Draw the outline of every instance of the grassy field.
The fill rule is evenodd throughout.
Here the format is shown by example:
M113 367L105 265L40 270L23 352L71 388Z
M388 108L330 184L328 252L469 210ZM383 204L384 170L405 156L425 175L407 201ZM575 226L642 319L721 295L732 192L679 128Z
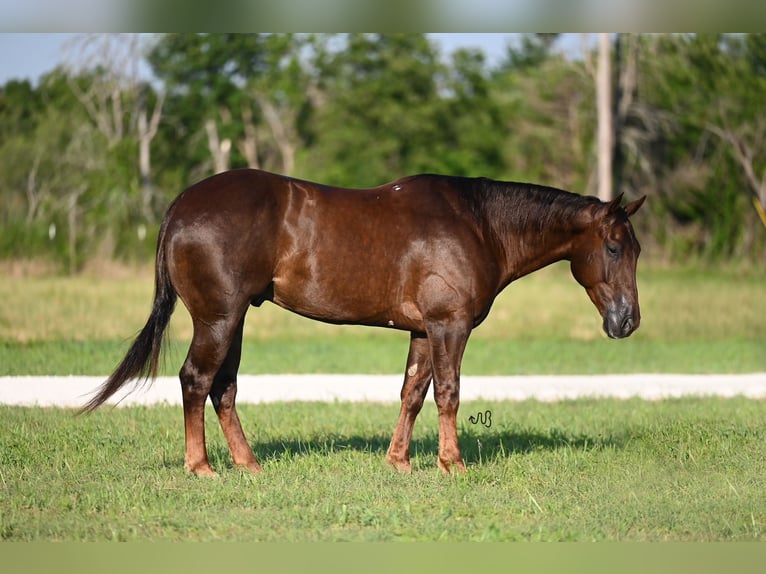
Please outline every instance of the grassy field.
M467 475L444 477L436 469L437 433L435 406L427 403L415 429L412 475L401 475L386 467L384 458L398 406L351 403L243 405L239 414L265 473L257 478L234 469L211 409L208 413L209 451L220 476L209 481L184 474L181 407L136 407L99 411L85 418L63 409L0 407L0 539L15 540L461 541L558 540L766 540L766 402L741 399L688 399L657 402L599 401L463 403L459 421L461 447L469 470ZM766 273L645 269L638 276L644 323L631 339L609 342L601 332L599 316L565 266L555 266L517 282L499 298L487 322L474 333L465 356L464 374L659 372L750 372L766 370ZM151 302L152 273L142 270L110 277L5 277L0 286L0 374L107 374L121 358L133 334L143 325ZM320 325L267 305L250 313L246 327L242 373L322 372L399 373L404 366L407 334L387 330ZM191 334L189 318L181 306L173 318L166 374L179 369ZM486 408L492 411L492 428L469 424L468 416Z
M121 408L77 418L68 410L0 407L0 538L5 540L380 541L648 540L657 541L766 540L766 432L763 401L688 399L660 402L603 401L466 403L460 408L461 446L469 470L465 475L444 477L436 469L437 429L435 407L427 404L415 429L412 475L402 475L385 466L384 457L397 411L396 406L346 403L245 405L240 412L265 474L255 477L232 468L222 435L213 417L208 415L211 461L220 473L216 479L199 479L182 472L183 444L180 407ZM492 408L494 424L489 429L467 422L469 413Z
M641 328L628 340L610 342L601 331L600 318L583 291L570 276L566 265L556 265L514 283L499 297L487 321L471 335L462 372L472 374L679 372L697 373L766 371L766 272L755 272L640 269L639 286L643 319ZM106 375L121 358L133 336L145 322L151 302L153 281L150 269L108 278L94 276L25 278L9 277L0 282L0 375L43 374ZM268 304L250 311L246 325L242 372L254 374L295 372L396 373L403 369L408 341L406 333L365 327L333 326L309 321ZM191 322L180 303L171 324L171 345L164 373L173 374L179 369L191 336Z

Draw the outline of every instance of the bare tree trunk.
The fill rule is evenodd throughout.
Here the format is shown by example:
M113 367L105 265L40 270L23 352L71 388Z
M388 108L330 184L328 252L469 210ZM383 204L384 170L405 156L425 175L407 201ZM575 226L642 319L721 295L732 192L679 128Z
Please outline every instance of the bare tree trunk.
M610 201L613 195L612 186L613 131L612 91L611 72L611 49L609 33L599 33L599 43L596 88L597 96L598 138L598 197L603 201Z
M204 123L208 138L208 145L213 161L215 173L220 173L228 170L231 146L231 139L225 138L220 141L216 123L213 119L209 119Z
M139 167L142 201L141 205L144 218L150 222L154 222L154 214L152 206L154 191L151 176L151 143L157 133L165 96L161 95L155 106L150 120L147 115L145 98L142 94L139 105L138 122L139 152Z
M295 148L291 134L292 134L291 125L281 117L277 109L267 98L256 95L259 105L263 111L264 117L269 125L282 158L282 173L289 176L293 172L295 161Z
M111 34L84 34L75 37L69 44L68 50L69 54L65 57L66 65L74 74L68 74L68 83L72 91L81 103L96 126L106 138L111 149L124 138L127 112L124 108L124 100L135 93L138 79L131 72L131 68L135 71L140 54L137 35ZM105 71L101 76L94 79L86 89L81 89L75 76L76 74L101 68Z
M727 127L723 128L711 125L707 128L730 145L734 155L741 167L748 183L753 194L753 205L763 225L766 227L766 170L763 171L760 178L756 173L754 165L754 157L755 153L752 147L741 137L733 130Z
M27 183L25 191L27 199L27 216L26 220L29 224L34 220L42 199L37 178L41 159L38 151L33 161L32 167L27 177Z
M613 189L617 192L622 191L622 183L625 164L624 147L626 143L625 127L629 113L633 107L636 93L638 78L638 39L636 34L617 33L615 40L614 48L615 56L615 67L614 76L617 82L613 114L612 173Z
M248 104L243 104L242 109L242 115L244 130L244 137L239 142L239 147L240 151L247 161L248 167L257 169L261 166L258 157L258 144L256 130L253 118L252 110Z
M145 107L142 104L138 117L139 147L139 172L142 200L142 209L144 217L148 219L146 211L147 205L151 200L151 190L152 186L151 177L151 155L149 131L149 123Z
M69 273L73 275L77 270L78 265L77 256L77 246L78 228L79 212L78 203L79 197L85 190L72 191L68 196L67 209L68 239L68 261Z

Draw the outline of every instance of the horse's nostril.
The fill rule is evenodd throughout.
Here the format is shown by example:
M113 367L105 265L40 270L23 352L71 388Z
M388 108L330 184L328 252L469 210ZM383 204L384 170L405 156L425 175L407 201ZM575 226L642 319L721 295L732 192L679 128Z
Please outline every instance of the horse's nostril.
M623 333L628 333L632 331L633 327L633 321L632 317L629 315L624 318L622 323L621 325L621 329Z

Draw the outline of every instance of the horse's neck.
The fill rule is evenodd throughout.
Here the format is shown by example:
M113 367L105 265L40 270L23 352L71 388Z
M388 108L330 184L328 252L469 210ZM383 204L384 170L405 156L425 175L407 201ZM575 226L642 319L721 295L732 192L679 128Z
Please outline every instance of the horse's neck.
M569 259L572 253L574 243L581 230L577 228L572 220L566 217L547 218L543 225L531 218L525 220L523 225L517 224L508 226L500 231L498 241L502 244L503 257L505 261L505 276L503 280L503 286L514 280L524 276L556 262Z
M509 282L529 274L542 268L559 261L569 259L572 247L573 235L561 232L557 233L547 232L540 236L532 236L528 233L521 234L507 242L506 255L506 268Z

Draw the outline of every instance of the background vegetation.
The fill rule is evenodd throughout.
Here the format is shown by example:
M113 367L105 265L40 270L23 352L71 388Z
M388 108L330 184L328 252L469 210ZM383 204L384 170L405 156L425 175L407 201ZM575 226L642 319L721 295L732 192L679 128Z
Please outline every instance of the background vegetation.
M187 185L214 172L233 167L253 166L337 185L368 186L423 171L539 182L583 193L595 193L595 106L594 57L587 45L580 58L560 52L556 34L525 35L497 65L489 66L482 51L463 49L445 57L424 34L272 35L263 34L82 35L70 48L70 61L34 82L10 80L0 90L0 259L40 259L72 273L94 260L148 261L153 255L155 232L167 204ZM612 51L615 125L614 186L630 198L649 194L647 216L635 220L647 251L656 261L701 258L715 261L734 259L762 266L766 252L766 232L757 212L766 202L766 121L761 106L766 82L766 35L616 35Z

